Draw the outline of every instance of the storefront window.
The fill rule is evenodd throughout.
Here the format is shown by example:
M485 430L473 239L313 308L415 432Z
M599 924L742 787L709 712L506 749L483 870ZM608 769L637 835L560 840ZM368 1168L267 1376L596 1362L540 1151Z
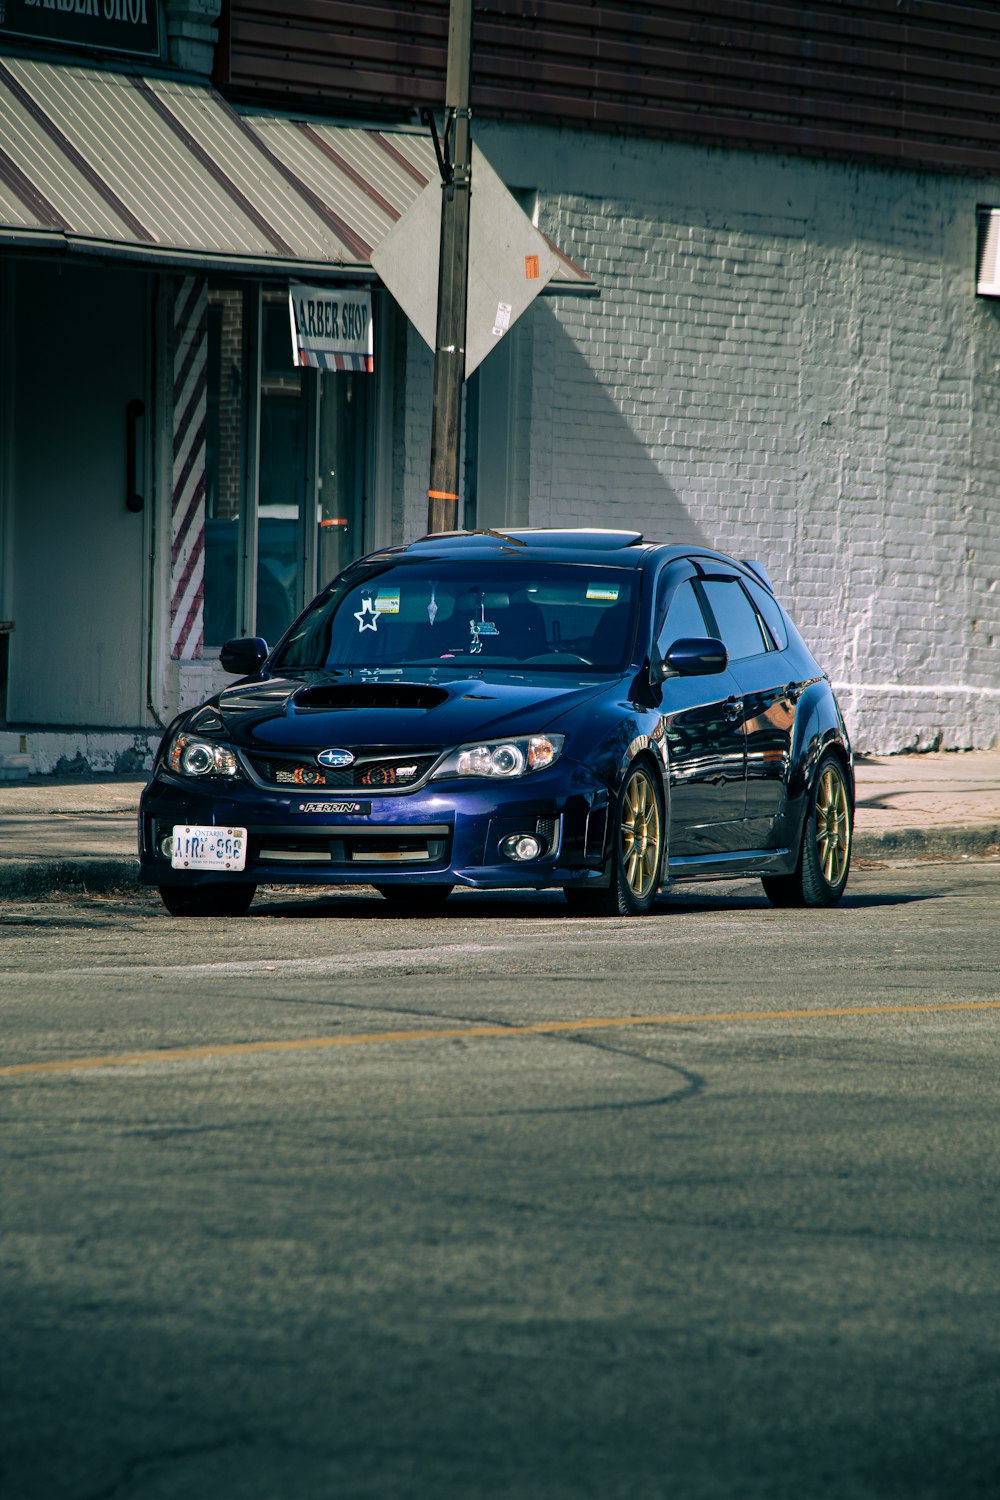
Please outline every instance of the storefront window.
M243 396L245 379L244 294L240 290L214 289L208 295L208 361L206 401L204 632L205 646L211 650L240 632L237 616L238 587L239 525L244 487Z
M322 372L320 376L318 511L315 587L321 587L364 551L363 510L367 396L372 375L346 372Z
M273 644L302 607L305 554L302 531L307 499L313 488L307 449L308 412L305 373L294 368L290 340L287 298L265 298L262 310L259 476L257 523L256 632Z
M287 296L266 291L261 302L259 404L252 400L255 359L249 313L251 291L216 286L208 292L205 463L204 638L208 652L247 629L273 643L320 587L364 550L364 488L368 400L373 377L366 373L296 369L292 359ZM256 497L247 494L248 423L259 422ZM244 566L250 569L255 587L243 575Z

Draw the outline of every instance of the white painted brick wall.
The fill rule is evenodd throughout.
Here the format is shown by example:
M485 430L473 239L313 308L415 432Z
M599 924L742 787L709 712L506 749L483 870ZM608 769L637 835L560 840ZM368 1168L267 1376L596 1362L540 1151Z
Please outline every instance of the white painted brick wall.
M600 282L600 302L564 299L536 304L525 320L533 346L527 462L532 524L633 526L664 540L699 540L765 562L802 631L837 683L859 750L989 746L1000 738L1000 310L973 292L976 202L1000 202L1000 183L675 145L494 126L479 141L507 182L538 187L542 226Z

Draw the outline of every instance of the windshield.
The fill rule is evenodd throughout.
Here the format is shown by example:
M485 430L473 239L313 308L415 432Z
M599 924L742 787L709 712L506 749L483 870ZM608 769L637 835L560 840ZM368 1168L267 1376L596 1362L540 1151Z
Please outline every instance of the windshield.
M617 671L627 663L633 637L638 574L631 570L585 564L532 564L526 559L507 562L395 560L348 571L299 621L273 664L280 670L357 668L462 667L526 667L535 670L572 670L582 665L601 672Z

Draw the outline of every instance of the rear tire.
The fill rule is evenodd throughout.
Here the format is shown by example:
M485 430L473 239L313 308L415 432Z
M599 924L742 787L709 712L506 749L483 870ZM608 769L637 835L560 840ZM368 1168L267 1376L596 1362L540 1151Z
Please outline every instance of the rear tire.
M664 829L662 797L654 771L643 761L636 761L630 768L615 808L611 862L611 879L608 888L566 887L563 891L571 910L578 915L609 916L640 916L649 913L658 892L663 853Z
M820 762L810 796L796 871L791 875L762 877L762 884L769 902L776 907L829 907L840 901L848 879L852 846L852 815L847 780L841 761L835 754L827 753Z
M172 916L209 917L239 917L245 915L256 893L256 885L217 883L193 887L162 886L158 888L163 903Z

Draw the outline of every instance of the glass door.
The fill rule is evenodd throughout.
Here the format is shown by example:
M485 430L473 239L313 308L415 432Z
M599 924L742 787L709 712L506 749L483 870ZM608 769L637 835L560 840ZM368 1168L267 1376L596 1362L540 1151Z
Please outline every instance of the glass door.
M366 548L365 485L373 375L367 373L296 368L292 358L287 295L219 284L209 287L206 330L204 640L210 653L229 638L244 633L262 635L272 646L314 594Z
M364 480L367 443L367 408L371 374L295 368L291 358L287 297L263 302L261 362L257 542L256 632L273 644L317 590L364 550Z
M367 406L372 374L346 372L319 372L317 519L314 588L319 589L365 550L364 521L364 480L367 445Z
M256 571L256 632L273 645L297 614L304 601L305 564L302 533L308 497L313 488L308 439L309 420L306 372L294 368L290 344L287 299L265 298L262 306Z

